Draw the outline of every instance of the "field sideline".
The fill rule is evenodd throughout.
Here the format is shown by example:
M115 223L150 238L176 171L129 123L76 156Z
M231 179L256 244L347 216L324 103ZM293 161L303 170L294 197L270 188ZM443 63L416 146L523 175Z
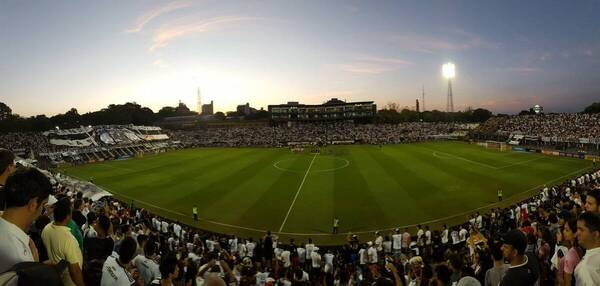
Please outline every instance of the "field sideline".
M476 210L498 206L496 192L498 188L502 188L505 200L502 205L527 197L544 186L559 183L591 168L591 162L577 159L548 157L538 154L499 152L460 142L436 142L414 144L373 146L367 145L333 146L322 149L320 154L292 154L288 149L244 148L210 148L179 150L138 159L98 163L64 169L67 175L87 180L92 177L96 184L111 192L118 198L128 202L134 200L137 206L144 207L167 217L216 232L258 237L265 230L278 231L283 238L295 237L301 241L309 236L324 244L341 243L348 232L361 233L425 223L435 226L445 222L451 224L465 221L467 215ZM334 215L340 218L340 235L330 235ZM194 205L198 205L200 221L192 222L191 210Z

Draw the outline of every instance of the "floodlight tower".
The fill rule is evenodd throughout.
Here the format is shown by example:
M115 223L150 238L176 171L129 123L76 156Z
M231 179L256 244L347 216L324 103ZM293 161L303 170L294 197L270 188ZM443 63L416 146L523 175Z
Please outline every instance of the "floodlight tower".
M448 80L448 87L447 102L446 111L449 112L454 112L453 102L452 85L451 83L453 78L455 77L455 66L454 64L449 62L449 63L444 64L442 67L442 73L444 77Z

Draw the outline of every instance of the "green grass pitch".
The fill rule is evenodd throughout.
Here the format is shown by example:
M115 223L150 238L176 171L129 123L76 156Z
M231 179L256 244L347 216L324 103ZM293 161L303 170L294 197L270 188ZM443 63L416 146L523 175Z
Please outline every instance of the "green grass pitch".
M341 243L349 232L365 235L374 231L409 226L412 232L415 224L422 223L436 227L443 223L453 224L466 221L466 216L478 210L483 211L491 207L507 206L536 192L545 185L559 183L589 169L591 165L589 161L544 156L540 154L500 152L461 142L436 142L429 143L377 146L354 145L350 146L332 146L322 149L320 154L292 154L289 149L261 148L210 148L179 150L138 159L98 163L65 169L66 174L85 180L92 178L96 184L111 192L118 198L153 211L175 220L220 233L259 237L267 230L278 233L282 239L293 238L301 242L309 236L323 244ZM340 218L340 235L331 235L333 216ZM191 210L194 205L198 206L200 221L192 221ZM497 204L497 188L503 189L504 202Z

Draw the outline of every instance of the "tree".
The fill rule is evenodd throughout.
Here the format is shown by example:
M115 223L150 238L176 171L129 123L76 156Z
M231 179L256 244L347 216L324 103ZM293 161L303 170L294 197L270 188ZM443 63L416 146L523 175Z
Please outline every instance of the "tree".
M595 102L593 103L584 109L584 113L600 113L600 102Z
M477 122L484 122L492 116L492 112L488 110L480 108L476 108L472 113L472 121Z
M219 120L224 120L226 116L225 115L224 113L219 111L220 112L216 112L214 115L214 119Z
M4 120L9 118L12 114L12 111L10 107L4 103L2 102L0 102L0 120Z
M167 117L171 117L175 116L176 112L176 109L173 107L166 106L162 108L161 108L158 113L158 117L163 118Z
M532 113L532 110L523 110L518 113L519 116L526 115L531 115L535 113Z

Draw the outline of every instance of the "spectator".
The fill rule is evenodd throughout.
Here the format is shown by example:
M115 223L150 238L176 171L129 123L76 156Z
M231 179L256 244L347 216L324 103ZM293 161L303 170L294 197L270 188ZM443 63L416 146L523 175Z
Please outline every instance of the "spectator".
M575 273L576 285L600 285L600 218L597 214L589 213L582 213L577 220L577 231L576 235L579 243L587 252L575 269Z
M6 181L5 193L6 205L6 210L0 217L0 258L0 273L6 271L18 262L39 261L38 252L34 242L26 233L34 220L40 216L49 197L52 192L52 188L47 177L35 169L26 168L15 171Z
M15 157L13 153L9 150L0 148L0 214L4 209L5 205L4 196L4 192L3 190L6 183L7 177L15 171L15 162L14 164Z
M136 253L137 247L137 242L131 237L127 236L121 241L118 253L118 257L113 256L109 256L106 260L103 266L102 272L101 285L104 286L129 286L135 283L139 283L142 279L136 279L135 275L131 273L132 269L130 263Z
M157 246L152 238L145 243L144 248L144 255L138 254L133 260L133 265L137 268L145 282L145 285L149 285L153 281L158 278L163 277L167 278L168 275L161 276L161 272L159 269L159 265L154 261L158 258L154 255L156 254ZM162 268L162 261L161 266Z
M63 283L68 286L75 285L80 286L84 285L82 270L83 260L82 254L76 239L72 235L70 230L67 225L71 218L71 211L72 213L71 202L66 197L56 202L54 206L54 222L47 225L42 232L42 239L49 256L49 260L55 264L63 260L67 261L68 265L68 270L62 276Z
M77 225L80 230L86 222L87 220L86 216L84 216L82 212L83 204L83 200L81 199L76 199L74 202L73 206L73 210L72 217L73 215L73 220Z
M600 190L592 190L590 191L589 191L586 197L585 209L587 213L588 212L594 213L600 215Z
M175 280L179 275L179 271L178 262L177 258L173 255L168 255L162 259L159 267L160 271L160 278L156 278L147 285L160 286L171 286L175 285ZM207 279L206 284L210 283L210 279Z
M575 269L581 258L578 248L576 235L577 223L577 219L570 219L561 229L560 235L557 236L561 239L561 242L567 249L566 253L559 249L559 267L557 270L557 275L556 284L559 285L569 286L574 284L573 274Z
M519 230L510 230L503 238L503 243L502 248L503 256L511 265L502 279L501 284L502 286L523 285L523 286L536 284L539 277L539 271L532 265L533 263L529 261L529 256L525 255L525 251L527 244L526 236Z
M495 286L500 285L501 281L509 267L509 264L504 263L504 259L502 251L502 246L500 243L496 243L491 247L492 251L492 255L494 262L493 267L486 271L484 286Z

